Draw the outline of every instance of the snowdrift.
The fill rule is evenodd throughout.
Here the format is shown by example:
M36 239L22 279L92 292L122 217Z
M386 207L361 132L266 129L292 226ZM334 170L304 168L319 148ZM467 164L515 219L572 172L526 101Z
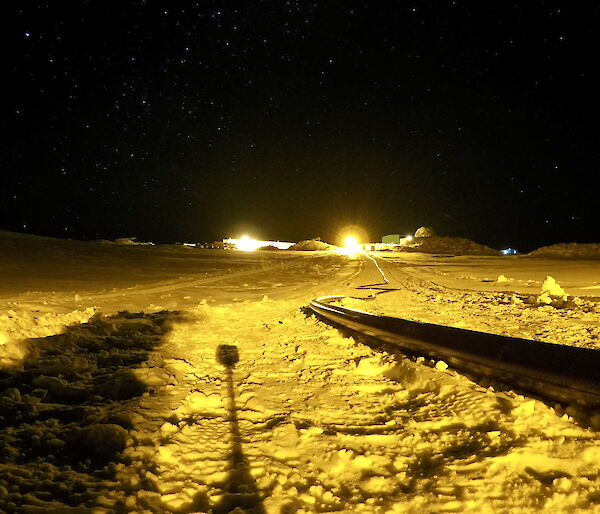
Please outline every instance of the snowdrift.
M399 247L397 251L408 252L416 252L436 254L469 255L500 255L499 251L465 238L448 237L438 236L431 236L427 237L414 237L411 244Z
M289 250L304 251L326 251L334 248L334 246L317 239L312 239L308 240L304 240L297 243L290 247Z
M600 244L568 243L561 243L543 247L533 251L529 255L533 257L556 258L569 258L592 259L600 259Z
M267 245L257 248L257 251L281 251L280 249L272 245Z

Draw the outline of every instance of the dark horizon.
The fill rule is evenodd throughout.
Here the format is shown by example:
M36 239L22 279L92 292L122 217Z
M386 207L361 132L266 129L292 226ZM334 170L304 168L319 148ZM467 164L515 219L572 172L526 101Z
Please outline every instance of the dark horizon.
M344 225L362 225L372 241L391 233L409 234L422 225L432 226L440 235L466 237L495 248L514 247L524 251L559 242L600 242L594 174L600 155L597 143L598 104L594 71L599 7L537 1L490 6L475 2L324 2L253 5L243 2L198 2L183 6L163 1L130 0L115 8L94 0L74 6L12 3L7 14L13 61L6 68L11 95L1 123L7 135L1 161L5 170L0 195L0 229L85 240L132 236L157 242L208 241L249 233L258 238L294 241L317 236L332 241Z

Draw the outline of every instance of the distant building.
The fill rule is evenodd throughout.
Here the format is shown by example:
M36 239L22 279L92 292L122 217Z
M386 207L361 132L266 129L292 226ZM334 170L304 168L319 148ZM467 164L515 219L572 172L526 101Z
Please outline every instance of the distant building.
M389 234L391 235L386 235L382 237L382 241L381 245L376 246L399 246L404 245L412 241L413 237L409 235L407 236L402 236L399 234Z
M512 255L520 253L518 251L518 250L511 248L508 248L500 250L503 255Z
M384 235L382 238L382 243L387 244L397 244L399 245L402 238L399 234L391 234L389 235Z

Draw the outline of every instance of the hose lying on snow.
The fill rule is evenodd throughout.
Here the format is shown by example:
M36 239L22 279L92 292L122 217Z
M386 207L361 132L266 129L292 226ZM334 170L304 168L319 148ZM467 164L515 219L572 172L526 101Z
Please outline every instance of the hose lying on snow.
M345 296L324 296L310 302L309 307L320 316L333 323L396 345L410 352L441 359L462 370L497 380L560 402L575 403L590 407L600 407L600 351L596 350L503 336L386 316L379 316L355 309L331 305ZM377 266L388 284L383 271ZM364 289L370 286L360 286Z

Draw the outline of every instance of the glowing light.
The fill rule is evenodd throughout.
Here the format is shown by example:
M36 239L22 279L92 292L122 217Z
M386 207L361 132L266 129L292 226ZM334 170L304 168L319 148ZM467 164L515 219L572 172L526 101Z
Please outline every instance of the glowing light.
M275 241L264 241L252 239L247 234L238 239L230 238L224 238L222 243L235 246L236 250L247 251L253 251L261 247L271 246L281 250L286 250L294 244L293 242Z
M360 247L357 240L354 236L349 236L345 238L344 243L344 247L352 251L360 251Z
M411 235L407 235L409 236L405 236L407 237L405 238L407 242L409 242L413 240L413 236Z
M343 247L338 248L334 251L340 254L352 256L363 251L361 246L358 242L357 238L354 236L348 236L344 238Z
M243 251L253 251L262 246L262 242L252 239L248 235L243 235L235 244L237 249Z

